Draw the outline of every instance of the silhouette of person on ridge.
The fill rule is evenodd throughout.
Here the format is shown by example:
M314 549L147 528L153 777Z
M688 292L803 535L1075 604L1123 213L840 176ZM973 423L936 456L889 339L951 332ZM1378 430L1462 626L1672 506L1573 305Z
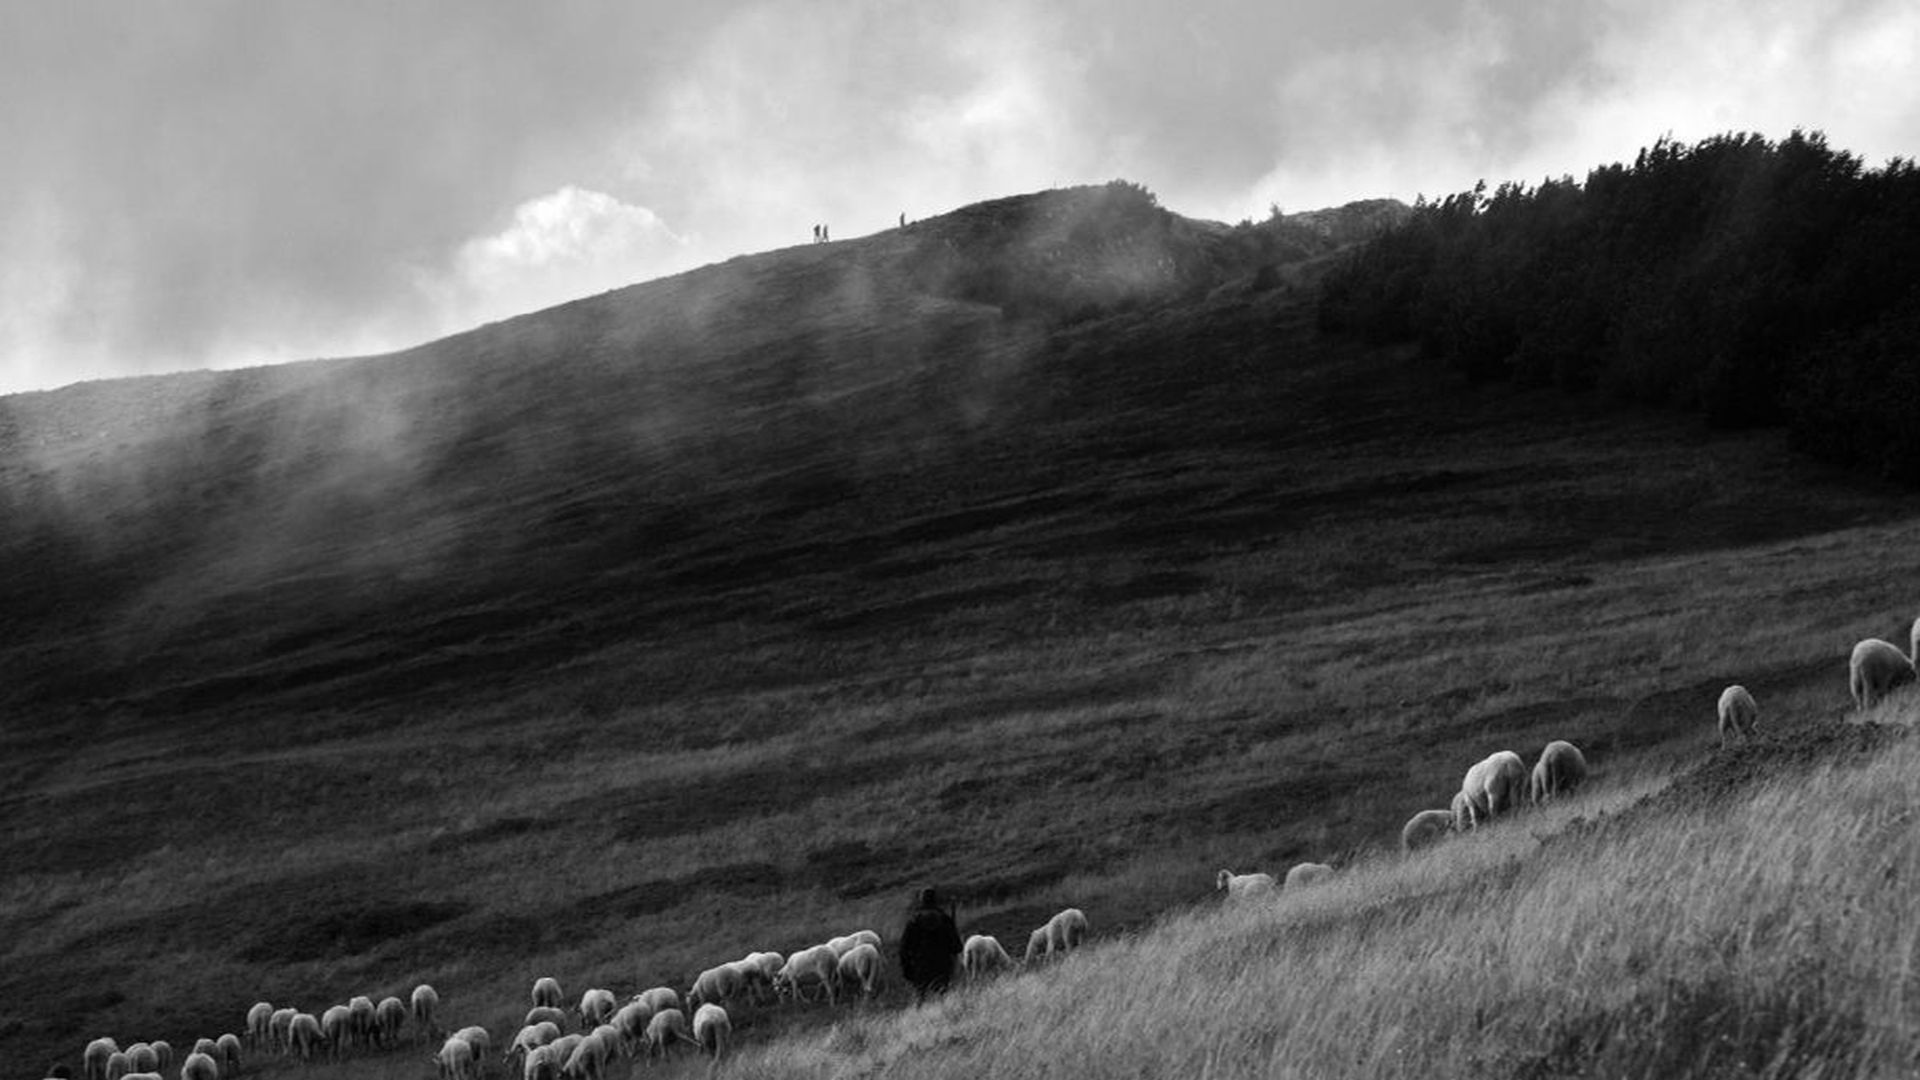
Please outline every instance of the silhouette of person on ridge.
M915 989L917 1002L923 1002L928 992L943 992L949 988L962 945L952 908L942 908L940 896L934 888L921 888L909 913L899 938L899 959L903 977Z

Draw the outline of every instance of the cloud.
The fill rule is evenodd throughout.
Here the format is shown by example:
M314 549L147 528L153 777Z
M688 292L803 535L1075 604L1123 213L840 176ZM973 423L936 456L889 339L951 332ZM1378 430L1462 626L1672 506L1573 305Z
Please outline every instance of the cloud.
M444 269L422 275L419 286L441 306L441 320L449 329L510 316L682 269L688 243L648 208L624 202L604 192L566 185L550 193L521 202L513 211L511 224L495 234L469 239L458 247Z

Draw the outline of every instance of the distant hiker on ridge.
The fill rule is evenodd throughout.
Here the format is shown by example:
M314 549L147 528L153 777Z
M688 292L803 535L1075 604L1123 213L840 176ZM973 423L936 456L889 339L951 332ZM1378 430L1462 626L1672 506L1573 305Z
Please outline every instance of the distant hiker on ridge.
M962 944L952 908L942 908L939 895L934 888L921 888L910 911L899 938L899 958L903 977L916 991L917 1001L923 1002L928 992L944 992L950 984L962 948Z
M819 224L815 224L812 229L813 235L813 243L819 243L822 239L822 228Z

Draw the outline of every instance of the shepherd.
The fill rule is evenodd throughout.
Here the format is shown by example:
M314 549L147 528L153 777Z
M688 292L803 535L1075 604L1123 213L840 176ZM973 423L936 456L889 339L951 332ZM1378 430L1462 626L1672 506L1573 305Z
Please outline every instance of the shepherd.
M944 992L950 985L962 945L953 908L943 907L937 890L929 887L920 889L900 934L899 958L903 977L915 989L918 1002L923 1002L929 992Z

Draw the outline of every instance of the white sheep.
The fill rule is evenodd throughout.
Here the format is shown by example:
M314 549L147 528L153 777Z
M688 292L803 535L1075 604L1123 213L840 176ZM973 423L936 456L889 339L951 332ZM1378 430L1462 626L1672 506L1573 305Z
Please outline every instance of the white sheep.
M275 1010L271 1004L263 1000L251 1006L246 1015L247 1042L257 1050L270 1046L271 1041L271 1021Z
M523 1020L523 1026L529 1026L545 1022L550 1022L564 1029L567 1025L567 1018L564 1010L551 1006L534 1006L526 1014Z
M363 1048L372 1044L377 1009L369 996L358 995L351 998L347 1004L350 1012L350 1032L352 1041Z
M878 950L882 945L882 940L877 932L867 929L831 939L825 944L834 951L837 960L845 955L850 950L862 944L870 944Z
M197 1039L189 1053L202 1053L212 1056L216 1056L218 1048L217 1041L212 1038L202 1037Z
M1403 827L1401 841L1403 853L1409 853L1430 845L1441 838L1454 827L1455 815L1453 810L1435 810L1418 811Z
M1335 874L1331 866L1319 863L1300 863L1290 868L1285 876L1284 883L1285 889L1292 890L1311 886L1329 879Z
M598 1080L602 1077L607 1056L603 1051L601 1038L593 1033L589 1033L577 1044L560 1070L561 1075L568 1080Z
M171 1046L166 1040L154 1040L150 1045L156 1060L156 1067L153 1071L159 1072L163 1075L174 1067L174 1054Z
M108 1057L105 1063L103 1074L106 1080L123 1080L126 1075L132 1072L129 1060L125 1052L115 1049Z
M345 1005L335 1005L327 1008L320 1016L320 1024L322 1035L331 1060L339 1060L344 1054L351 1035L351 1009Z
M511 1065L516 1057L521 1058L523 1066L526 1055L558 1038L559 1033L557 1027L547 1021L539 1024L524 1026L517 1032L502 1055L503 1063Z
M84 1080L107 1080L107 1062L112 1055L120 1052L116 1041L108 1037L99 1037L90 1041L85 1048L82 1060Z
M471 1080L479 1075L474 1058L473 1048L469 1042L454 1034L445 1040L435 1058L440 1080Z
M606 1023L611 1017L617 1006L617 998L611 990L595 988L584 992L580 1001L579 1010L582 1020L582 1026L590 1029Z
M863 941L848 950L839 958L836 968L836 974L842 986L850 990L857 985L862 996L870 998L873 994L880 970L881 958L878 947L871 942Z
M425 1038L430 1039L439 1035L439 1030L435 1022L435 1017L439 1004L439 996L431 985L422 983L416 986L411 993L409 1008L417 1029L416 1038Z
M397 1046L407 1014L407 1006L396 996L386 996L375 1005L374 1028L374 1035L378 1042L387 1047Z
M479 1071L485 1056L491 1049L491 1037L485 1028L477 1025L470 1025L460 1029L452 1035L469 1043L473 1050L476 1073Z
M1228 903L1269 896L1275 890L1275 881L1272 875L1264 873L1237 874L1228 869L1221 869L1217 876L1216 891L1224 891Z
M216 1041L217 1050L216 1061L221 1067L222 1076L230 1078L238 1075L241 1070L241 1057L242 1049L240 1039L234 1033L223 1033ZM166 1060L166 1055L162 1055L162 1060Z
M1881 639L1866 639L1855 645L1850 658L1850 689L1857 708L1869 708L1899 687L1916 681L1916 671L1910 658L1893 645Z
M756 1003L762 1003L772 991L772 980L786 961L783 955L777 952L754 952L737 962L745 977L750 1000Z
M697 1008L702 1003L728 1001L740 994L746 988L748 976L745 967L739 962L730 962L701 971L685 998L688 1006Z
M656 1056L666 1057L674 1044L681 1042L697 1045L691 1034L685 1014L679 1008L668 1008L657 1012L649 1020L646 1035L647 1054L649 1058Z
M548 1054L556 1071L561 1071L577 1049L588 1037L582 1033L565 1034L539 1049Z
M630 1057L637 1053L644 1038L646 1026L654 1011L641 1001L629 1001L616 1011L611 1022L623 1051Z
M1452 797L1449 813L1452 817L1452 827L1454 831L1461 832L1465 831L1472 826L1473 811L1471 802L1464 788Z
M143 1073L160 1071L158 1054L150 1044L145 1042L135 1042L125 1049L131 1071Z
M699 1006L691 1023L694 1041L717 1062L730 1039L732 1030L729 1014L720 1006L710 1003Z
M976 981L994 972L1011 968L1013 964L1012 959L998 940L992 936L975 934L967 938L963 945L962 956L962 968L969 982Z
M1724 689L1717 702L1717 726L1721 746L1726 747L1730 734L1738 735L1742 741L1750 741L1757 729L1758 711L1757 703L1744 686L1730 685Z
M1023 962L1031 964L1041 955L1051 960L1057 952L1064 956L1082 943L1088 931L1087 917L1079 908L1068 908L1054 915L1047 923L1030 935L1028 946Z
M1910 660L1915 657L1920 655L1920 618L1916 618L1910 630L1908 656Z
M289 1018L288 1035L285 1052L290 1054L297 1053L303 1061L310 1061L314 1053L322 1049L324 1044L324 1035L317 1017L308 1012L296 1012Z
M1490 820L1518 805L1524 796L1528 773L1519 756L1511 751L1499 751L1470 767L1461 788L1468 799L1469 825L1477 826L1481 821Z
M121 1080L165 1080L159 1072L142 1072L140 1073L127 1073Z
M558 1008L563 1006L564 994L558 981L551 977L540 977L534 982L531 992L532 1005L537 1006L543 1005Z
M657 1013L668 1008L681 1008L679 993L670 987L658 986L636 994L633 1000L646 1004L652 1012Z
M276 1008L268 1021L268 1044L270 1048L284 1051L288 1043L291 1020L298 1010L290 1007Z
M221 1072L218 1062L210 1055L198 1052L187 1054L180 1068L180 1080L221 1080Z
M1535 806L1541 805L1561 795L1571 795L1584 781L1589 770L1583 754L1575 745L1563 740L1555 740L1544 748L1531 773L1530 782L1530 799Z
M559 1080L559 1066L565 1062L556 1062L555 1046L551 1044L534 1047L528 1052L523 1067L523 1080Z
M784 994L790 992L796 1000L804 1000L804 988L809 983L816 982L824 988L829 1005L834 1003L834 988L837 972L838 958L830 946L823 944L797 952L790 956L773 980L776 991Z

